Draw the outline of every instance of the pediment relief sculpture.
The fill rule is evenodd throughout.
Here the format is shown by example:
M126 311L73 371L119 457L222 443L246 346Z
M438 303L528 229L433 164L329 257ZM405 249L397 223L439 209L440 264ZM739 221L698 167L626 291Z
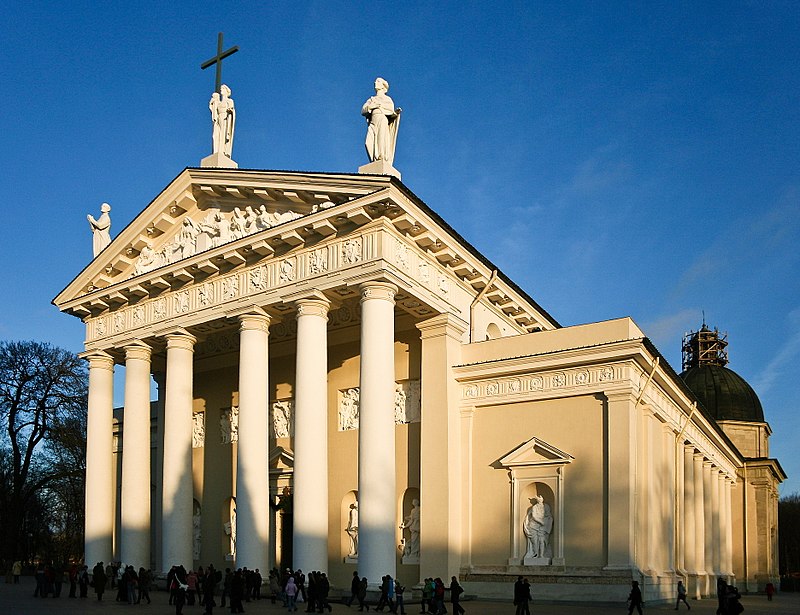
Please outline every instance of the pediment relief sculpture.
M289 209L269 211L265 205L256 206L234 207L232 211L226 212L218 207L210 207L201 219L195 220L187 216L183 221L177 233L163 243L156 249L150 241L142 248L134 264L132 276L136 276L179 261L239 239L302 217L304 214ZM324 203L320 208L331 207L334 203Z

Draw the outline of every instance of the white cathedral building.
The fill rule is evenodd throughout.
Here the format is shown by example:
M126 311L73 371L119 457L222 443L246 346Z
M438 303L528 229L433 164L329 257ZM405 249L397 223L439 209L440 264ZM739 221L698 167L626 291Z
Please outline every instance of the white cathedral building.
M632 579L641 582L646 600L673 599L676 580L683 580L695 598L712 595L719 575L735 581L742 590L755 591L777 578L777 486L785 477L777 460L769 458L769 427L753 390L725 365L724 338L705 327L686 340L686 373L678 376L631 318L564 327L402 183L392 164L399 117L380 82L362 112L370 120L367 147L371 162L355 174L239 169L231 157L233 103L223 91L227 119L216 110L214 152L198 167L185 169L112 240L100 219L94 222L96 257L53 301L61 311L81 318L86 327L85 354L89 367L85 562L120 561L165 572L174 564L269 568L275 566L327 571L333 585L346 589L355 570L375 584L387 573L411 587L424 578L458 576L469 594L507 599L515 576L527 575L540 599L623 600ZM114 410L114 366L125 365L124 408ZM151 402L151 379L157 383L158 397Z

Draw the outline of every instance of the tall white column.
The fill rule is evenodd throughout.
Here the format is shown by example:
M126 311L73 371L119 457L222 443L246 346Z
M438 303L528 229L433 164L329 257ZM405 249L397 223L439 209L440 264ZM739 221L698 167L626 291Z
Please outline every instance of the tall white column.
M89 361L89 382L87 418L85 500L85 562L90 568L100 561L107 563L112 560L114 512L113 471L113 386L114 361L111 356L101 351L96 351L84 356Z
M710 477L711 487L711 498L712 546L712 564L714 573L719 574L721 570L721 540L720 509L719 470L715 467L711 469Z
M294 490L293 543L293 566L306 571L328 569L328 419L327 362L327 318L329 302L321 295L310 298L305 298L297 301L297 340L294 411L294 460L293 483Z
M729 521L728 516L726 487L727 481L724 473L721 471L717 474L719 486L719 537L718 541L720 546L720 559L719 572L726 575L732 572L728 569L727 554L727 541Z
M395 536L397 524L394 401L394 298L397 288L393 285L382 282L366 282L361 287L361 335L358 480L359 488L359 573L368 578L370 584L379 584L382 576L388 574L395 578L397 550Z
M167 362L164 425L165 434L164 443L162 517L162 563L167 570L173 565L183 565L188 569L193 568L193 486L192 461L193 357L195 338L186 332L167 335Z
M647 417L647 480L648 490L647 513L648 521L647 566L650 571L658 572L660 562L660 551L664 548L661 538L661 482L662 478L658 472L662 451L660 432L660 421L650 412Z
M698 576L694 595L697 600L704 594L704 584L702 580L706 572L705 559L705 546L706 542L705 521L705 505L704 472L703 455L700 453L694 453L694 471L693 471L694 483L695 521L695 565L694 571Z
M150 375L151 348L142 342L136 342L126 347L125 395L123 421L121 518L121 560L129 565L150 567L150 524L151 482L150 459L151 454Z
M713 589L713 584L715 573L713 564L714 538L712 515L713 506L712 501L712 465L710 461L704 459L703 464L704 515L705 533L704 550L705 554L704 568L709 578L709 587Z
M725 481L725 498L726 502L728 525L728 529L725 537L726 543L726 547L725 551L726 555L726 570L729 574L733 574L734 570L733 557L733 524L734 526L732 515L732 495L733 485L732 481Z
M268 452L268 332L270 317L262 313L252 313L240 316L239 413L236 484L236 567L259 568L263 571L269 569L269 497Z
M694 468L694 447L686 444L683 448L683 522L682 532L684 561L683 568L689 574L694 574L697 570L696 556L697 556L695 527L696 515L696 502Z

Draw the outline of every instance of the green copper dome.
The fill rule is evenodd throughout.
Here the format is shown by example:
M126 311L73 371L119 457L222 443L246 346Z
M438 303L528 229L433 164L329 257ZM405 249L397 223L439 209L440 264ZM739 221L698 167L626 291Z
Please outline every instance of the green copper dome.
M682 373L681 377L694 394L716 420L733 420L757 422L764 422L764 415L761 403L752 387L740 376L733 371L723 366L714 364L704 364L691 367Z
M715 420L733 420L753 422L764 422L764 416L761 404L755 392L743 378L726 367L728 360L726 348L728 344L726 333L707 327L704 320L701 329L685 334L683 344L683 371L681 378Z

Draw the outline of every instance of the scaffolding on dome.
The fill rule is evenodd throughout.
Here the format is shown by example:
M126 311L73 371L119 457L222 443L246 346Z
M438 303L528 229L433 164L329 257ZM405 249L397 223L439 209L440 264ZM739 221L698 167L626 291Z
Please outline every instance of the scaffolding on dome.
M704 323L700 330L684 333L682 348L682 367L683 371L702 365L714 365L725 366L728 362L728 354L726 348L728 344L727 337L727 332L721 332L716 328L710 330Z

